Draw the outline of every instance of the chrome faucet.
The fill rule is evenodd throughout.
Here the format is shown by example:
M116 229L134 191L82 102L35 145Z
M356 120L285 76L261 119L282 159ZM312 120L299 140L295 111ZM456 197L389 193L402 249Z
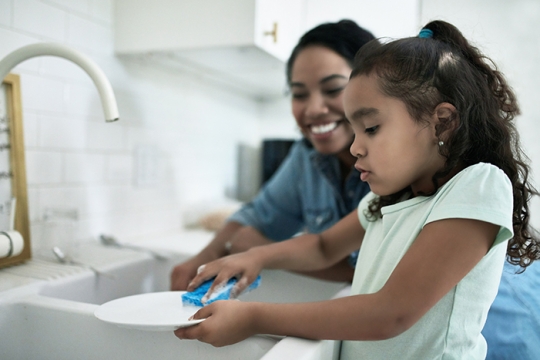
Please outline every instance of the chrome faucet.
M5 56L0 62L0 82L8 74L11 69L20 63L28 59L39 56L57 56L72 61L86 71L93 81L98 90L105 115L105 121L110 122L118 120L119 118L116 100L110 83L103 72L95 62L80 52L62 44L52 43L35 43L18 49Z

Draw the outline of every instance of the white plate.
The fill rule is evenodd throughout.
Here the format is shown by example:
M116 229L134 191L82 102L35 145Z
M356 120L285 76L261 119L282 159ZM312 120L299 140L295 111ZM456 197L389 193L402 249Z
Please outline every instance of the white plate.
M173 331L179 328L191 326L201 322L205 319L195 320L188 320L200 307L182 305L182 295L186 291L168 291L164 292L148 293L130 296L113 300L106 303L98 307L94 313L97 318L101 320L121 327L126 328L150 331Z

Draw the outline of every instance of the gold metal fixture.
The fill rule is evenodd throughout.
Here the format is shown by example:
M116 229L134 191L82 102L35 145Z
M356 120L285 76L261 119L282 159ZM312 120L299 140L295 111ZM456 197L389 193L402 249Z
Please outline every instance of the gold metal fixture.
M272 36L274 44L275 43L277 43L278 27L278 23L276 22L274 22L272 31L266 31L264 32L264 36Z
M21 253L16 256L0 259L0 267L16 264L31 258L30 234L26 174L24 147L23 128L22 110L20 84L20 79L18 75L14 74L8 74L3 81L6 96L5 117L5 125L9 133L10 169L8 170L11 179L6 179L1 181L11 181L11 188L12 196L17 199L17 203L15 215L14 229L20 233L24 240L24 247Z

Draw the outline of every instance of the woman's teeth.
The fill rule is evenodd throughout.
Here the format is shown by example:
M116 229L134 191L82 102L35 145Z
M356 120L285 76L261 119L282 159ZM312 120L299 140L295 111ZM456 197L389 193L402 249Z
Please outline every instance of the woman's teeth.
M338 122L334 122L332 123L320 125L312 125L311 128L311 132L315 134L322 134L327 133L334 130L338 125Z

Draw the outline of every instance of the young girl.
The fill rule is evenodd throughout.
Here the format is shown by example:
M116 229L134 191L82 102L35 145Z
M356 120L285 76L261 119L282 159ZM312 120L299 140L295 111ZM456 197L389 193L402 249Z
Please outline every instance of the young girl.
M372 192L362 200L357 210L320 235L305 235L286 242L259 247L206 264L187 289L192 290L205 280L216 276L215 285L237 276L239 292L252 282L263 267L293 270L313 270L330 266L351 251L360 247L351 296L327 301L298 304L278 304L229 301L216 302L199 310L193 318L207 318L203 323L174 332L179 338L196 339L219 346L235 343L257 333L298 336L306 338L343 340L341 359L485 359L487 346L481 334L488 310L496 295L505 258L524 267L540 258L538 241L528 231L528 199L536 192L528 182L528 171L512 119L519 112L514 96L503 77L453 26L440 20L426 25L418 37L399 40L382 45L372 42L360 49L344 97L345 113L356 135L351 150L362 180L368 183Z

